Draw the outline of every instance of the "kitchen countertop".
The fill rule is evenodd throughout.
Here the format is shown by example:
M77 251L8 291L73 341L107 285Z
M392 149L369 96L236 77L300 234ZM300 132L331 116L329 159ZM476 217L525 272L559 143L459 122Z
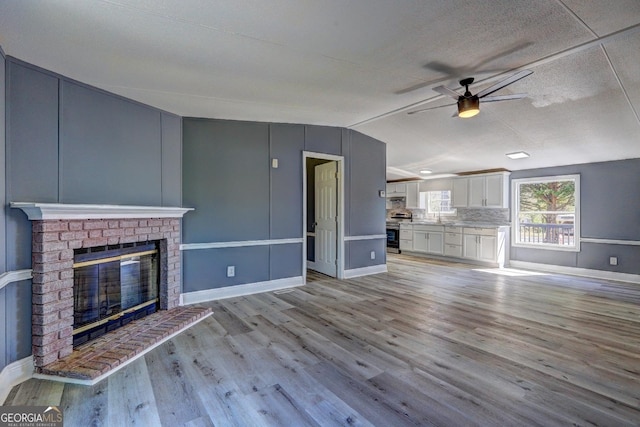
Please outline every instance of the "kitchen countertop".
M400 225L430 225L454 227L466 227L487 228L491 228L508 227L511 225L509 224L481 223L479 222L443 222L439 223L434 221L421 221L417 221L407 222L401 222Z

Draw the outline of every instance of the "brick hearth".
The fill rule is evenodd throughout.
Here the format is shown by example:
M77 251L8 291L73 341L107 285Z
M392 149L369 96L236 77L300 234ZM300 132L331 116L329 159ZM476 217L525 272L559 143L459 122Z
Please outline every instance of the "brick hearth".
M168 310L179 306L180 288L180 218L132 218L116 219L49 219L32 221L32 269L33 273L32 332L32 348L36 370L41 373L44 366L71 355L73 351L72 338L73 313L74 309L73 292L74 277L73 268L74 249L137 242L160 240L160 263L159 304L161 310Z
M118 329L80 346L75 349L72 354L40 368L40 374L80 380L90 383L119 368L188 327L210 315L213 311L209 308L189 306L191 307L180 307L170 310L162 310L139 320L134 321Z

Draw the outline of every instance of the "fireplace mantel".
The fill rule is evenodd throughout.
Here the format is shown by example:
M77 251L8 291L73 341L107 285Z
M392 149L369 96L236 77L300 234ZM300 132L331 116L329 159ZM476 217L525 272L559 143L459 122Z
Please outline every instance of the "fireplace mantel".
M11 202L9 206L23 210L27 215L29 220L69 220L102 219L151 218L177 218L182 217L194 208L120 205L76 204L69 204L26 202Z

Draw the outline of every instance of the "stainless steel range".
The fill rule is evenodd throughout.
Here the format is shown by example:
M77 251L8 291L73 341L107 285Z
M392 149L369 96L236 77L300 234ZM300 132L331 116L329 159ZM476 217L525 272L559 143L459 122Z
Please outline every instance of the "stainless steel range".
M387 252L394 253L400 253L400 222L407 222L411 221L412 217L412 213L395 213L386 223L387 245Z
M399 242L400 226L398 222L389 222L389 220L386 224L387 244L387 252L396 253L400 253Z

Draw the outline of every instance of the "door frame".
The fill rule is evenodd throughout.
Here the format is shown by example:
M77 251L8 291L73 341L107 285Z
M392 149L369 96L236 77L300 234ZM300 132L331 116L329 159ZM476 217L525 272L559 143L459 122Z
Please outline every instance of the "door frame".
M314 158L337 162L338 177L337 182L337 210L338 220L336 237L337 275L338 279L344 279L344 247L345 247L344 234L344 157L335 155L308 151L303 151L303 204L302 208L303 218L303 226L302 230L303 242L302 271L303 279L303 283L306 283L307 273L307 206L308 202L307 185L307 158Z

